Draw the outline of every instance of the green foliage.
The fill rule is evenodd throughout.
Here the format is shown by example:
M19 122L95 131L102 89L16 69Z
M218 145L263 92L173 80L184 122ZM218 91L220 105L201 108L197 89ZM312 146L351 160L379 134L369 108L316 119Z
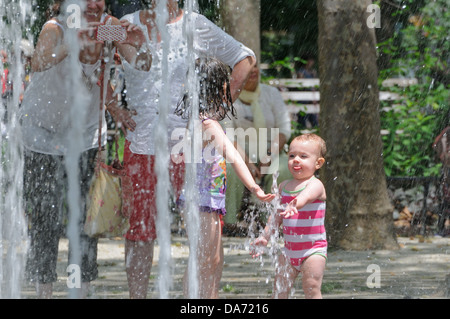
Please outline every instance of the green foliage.
M310 57L317 59L317 47L318 25L316 1L306 0L261 0L261 61L275 67L266 71L267 76L282 78L292 77L293 69L298 67L299 57L305 58Z
M263 60L270 62L267 70L263 70L262 79L266 80L274 78L291 78L295 75L298 68L299 63L307 64L307 61L298 57L293 57L287 56L282 59L277 60L271 51L262 51ZM275 46L275 43L270 43L269 46Z
M381 116L382 128L388 131L388 135L382 135L384 151L384 165L385 171L388 176L425 176L436 175L439 171L439 166L433 163L433 157L431 145L433 140L436 135L435 130L437 116L432 113L423 112L419 105L416 104L414 97L421 89L417 86L410 87L403 91L406 97L401 103L391 107L387 106L382 109Z
M317 20L317 5L315 0L261 0L261 35L262 33L261 45L264 51L269 51L266 46L267 42L266 38L269 34L274 35L278 38L278 46L275 51L270 50L274 55L275 59L273 61L282 59L288 56L301 56L305 54L313 55L317 55L318 18Z
M380 90L388 90L400 94L402 98L393 103L381 102L381 121L382 129L387 130L388 134L383 136L384 150L384 163L385 171L388 176L423 176L438 175L440 164L434 161L434 154L431 146L434 139L444 127L449 124L449 76L448 72L449 50L448 34L450 19L449 11L444 9L446 0L438 0L427 4L423 7L419 15L410 17L410 24L392 38L379 45L380 54L390 55L391 59L391 66L380 71ZM418 84L406 87L383 88L381 80L394 77L414 77L418 79Z
M343 287L341 283L337 282L325 282L322 284L321 291L323 294L327 294L335 292L343 289Z

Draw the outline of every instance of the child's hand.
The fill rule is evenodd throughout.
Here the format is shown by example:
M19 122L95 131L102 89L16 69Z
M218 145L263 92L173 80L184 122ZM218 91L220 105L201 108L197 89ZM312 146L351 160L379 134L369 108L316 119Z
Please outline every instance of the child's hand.
M134 131L136 126L136 124L132 117L137 115L137 112L134 110L129 110L123 109L113 105L111 105L107 107L108 111L112 116L114 120L120 129L121 129L125 136L127 136L127 130Z
M133 46L139 50L139 49L146 41L145 35L142 29L126 20L121 20L121 26L125 28L127 32L127 36L126 40L121 43L129 44Z
M89 23L86 28L82 28L78 29L78 36L80 43L81 49L88 48L96 45L97 44L102 44L105 42L97 40L95 36L95 32L97 28L101 23L93 22Z
M265 192L258 186L256 186L251 189L251 192L255 194L258 198L260 200L265 202L269 202L273 200L274 199L276 195L274 194L268 193L270 194L265 194Z
M289 203L284 211L279 213L282 217L287 218L288 218L295 215L296 214L298 214L298 211L296 207L297 202L296 198Z
M252 258L256 258L263 254L263 250L261 246L265 247L268 243L268 240L264 237L262 236L258 238L255 241L250 244L252 246L252 250L250 252L250 256L251 254Z

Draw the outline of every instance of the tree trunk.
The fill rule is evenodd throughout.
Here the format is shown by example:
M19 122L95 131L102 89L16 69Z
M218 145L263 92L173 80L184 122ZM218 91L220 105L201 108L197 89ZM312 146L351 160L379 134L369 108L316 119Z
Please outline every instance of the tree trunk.
M239 41L254 51L259 62L260 58L260 0L222 0L221 12L222 24L224 25L225 31Z
M327 230L330 246L338 248L359 250L370 249L394 249L398 247L395 237L393 225L392 208L387 192L386 179L383 168L382 145L380 131L378 77L375 34L373 29L369 28L367 24L368 13L367 8L371 1L365 0L354 1L348 0L318 0L319 32L319 64L321 100L320 121L320 131L327 144L328 150L326 164L320 173L327 191Z

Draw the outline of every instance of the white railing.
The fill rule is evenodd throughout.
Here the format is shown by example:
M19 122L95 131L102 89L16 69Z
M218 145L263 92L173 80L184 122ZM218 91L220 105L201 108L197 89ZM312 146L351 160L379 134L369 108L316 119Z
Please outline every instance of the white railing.
M316 78L308 79L289 79L286 78L282 79L274 79L269 81L268 84L279 89L291 116L295 116L300 110L308 114L316 114L320 112L320 89L319 91L320 80ZM383 87L391 87L395 86L404 87L415 84L417 84L417 79L413 78L393 79L395 78L383 81ZM394 101L402 97L399 94L387 91L380 91L379 94L380 101Z

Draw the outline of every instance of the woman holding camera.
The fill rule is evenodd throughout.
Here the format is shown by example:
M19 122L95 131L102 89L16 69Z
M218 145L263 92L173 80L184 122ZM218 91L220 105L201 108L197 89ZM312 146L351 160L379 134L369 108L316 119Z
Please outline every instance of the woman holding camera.
M71 29L66 22L62 9L62 1L56 0L49 12L49 19L44 25L38 39L32 60L32 73L31 81L25 92L21 110L21 124L24 149L24 186L25 208L29 219L30 247L27 263L27 275L31 281L35 282L38 298L52 298L53 283L57 278L56 269L59 239L64 230L65 202L68 187L67 182L66 160L72 141L76 140L82 150L79 160L80 209L81 213L77 230L80 237L79 251L75 252L69 242L69 254L80 253L81 287L77 296L83 298L87 296L89 283L98 277L97 262L97 239L88 237L82 230L86 213L86 200L89 188L89 184L94 172L98 147L99 124L100 109L100 88L98 84L102 71L102 60L105 55L105 44L94 39L95 27L106 22L119 25L118 19L105 14L105 0L86 0L86 5L82 14L87 26L77 30ZM84 106L77 114L84 114L83 118L76 121L81 123L81 136L68 136L74 121L70 116L72 107L77 105ZM77 32L79 47L79 52L71 52L69 42L69 32ZM138 46L139 30L128 24L131 39L136 39L134 46ZM82 73L79 87L74 87L70 79L78 72ZM103 119L102 136L103 146L106 142L106 121ZM123 56L133 53L133 46L128 44ZM78 54L78 63L73 63L71 58L72 54ZM125 45L116 44L118 48L125 49Z

